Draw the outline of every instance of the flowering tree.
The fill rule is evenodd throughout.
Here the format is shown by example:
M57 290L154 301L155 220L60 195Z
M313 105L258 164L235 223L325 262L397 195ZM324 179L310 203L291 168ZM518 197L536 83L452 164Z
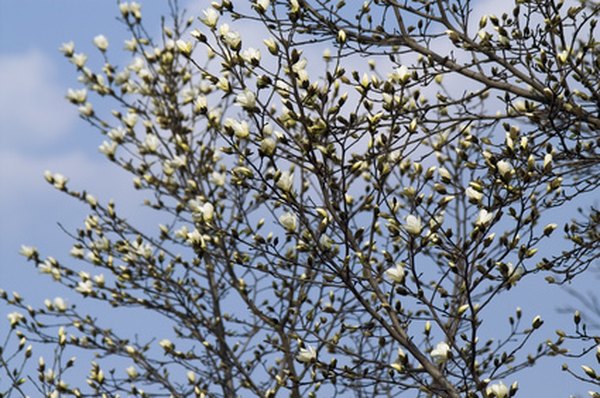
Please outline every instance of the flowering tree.
M597 191L599 180L600 79L596 35L598 4L517 0L509 14L476 16L471 2L462 0L418 1L375 0L362 3L322 0L220 1L200 13L199 22L181 16L175 4L158 40L145 32L139 3L120 3L121 20L132 35L125 45L133 61L122 69L108 61L109 42L103 35L93 39L105 62L101 72L86 67L87 57L68 42L60 49L76 68L85 87L68 91L68 100L77 106L82 117L107 138L100 148L107 159L132 175L134 188L149 193L145 204L171 220L154 230L142 230L129 222L112 201L103 204L91 194L71 186L63 175L48 172L45 177L55 188L90 207L83 227L72 233L71 261L46 257L29 245L21 251L41 272L87 299L154 314L173 327L169 335L141 342L131 330L121 330L56 297L41 308L29 307L19 295L1 294L11 307L9 337L0 357L6 396L25 396L26 384L33 384L44 396L299 397L377 396L506 397L517 395L519 372L549 355L580 357L596 349L599 337L583 326L579 314L574 314L575 330L540 336L541 316L524 320L520 309L509 315L489 310L528 278L543 278L558 286L597 265L600 238L598 209L586 208L571 221L552 219L553 208L571 209L583 193ZM53 361L40 360L36 377L26 377L30 340L56 346ZM70 352L96 353L86 383L69 380ZM264 42L252 48L236 27L240 19L264 34ZM583 382L598 386L600 378L589 363L580 370L566 369ZM111 115L104 115L92 106L92 97L115 105ZM504 319L508 327L489 331ZM578 342L577 351L564 347Z

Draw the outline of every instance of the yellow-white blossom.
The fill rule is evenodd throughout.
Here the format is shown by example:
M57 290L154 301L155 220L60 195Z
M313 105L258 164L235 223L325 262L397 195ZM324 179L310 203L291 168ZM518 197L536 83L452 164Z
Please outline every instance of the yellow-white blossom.
M507 398L508 396L509 390L507 386L502 382L501 382L490 385L486 389L486 394L487 398Z
M216 185L221 187L225 185L226 181L226 176L224 173L220 173L215 171L211 173L211 178L210 176L211 182L212 182Z
M66 303L64 299L60 297L56 297L53 301L53 304L56 309L60 312L64 312L67 308Z
M59 51L63 53L65 56L69 57L73 55L74 53L75 45L73 41L71 41L69 42L63 43L59 49Z
M406 222L404 226L405 229L409 234L414 235L418 235L421 233L423 226L420 218L413 215L408 215L406 218Z
M160 346L167 351L171 350L174 348L174 344L168 339L161 339L159 343Z
M24 319L24 317L21 313L17 312L12 312L7 315L11 328L15 326Z
M219 13L213 8L209 8L207 9L202 11L202 15L200 19L206 26L212 29L215 28L218 22L219 17Z
M270 0L256 0L256 6L259 11L264 12L267 10L270 5Z
M279 221L285 229L289 232L293 232L296 230L297 226L297 220L296 215L290 212L285 213L279 217Z
M109 45L109 43L107 39L104 35L96 35L93 40L94 44L98 49L102 51L106 51Z
M92 281L88 280L84 281L82 281L78 282L78 284L75 290L83 294L91 294L93 291L93 285Z
M294 177L293 174L286 170L281 173L279 178L277 181L276 186L282 190L286 192L288 192L292 190Z
M513 169L509 162L504 160L502 160L497 162L496 166L498 171L501 175L502 176L506 178L511 176Z
M28 259L30 259L36 256L37 254L37 250L35 247L31 246L21 245L21 248L19 253Z
M253 65L257 65L260 61L261 59L261 55L260 51L254 48L250 47L243 51L241 55L243 60L248 63Z
M430 354L436 363L442 363L446 361L449 357L450 353L450 349L449 345L445 342L441 342L437 344L435 348L431 350Z
M275 152L277 143L276 140L270 137L265 137L267 138L262 139L260 144L260 148L263 153L267 155L271 155Z
M127 368L126 371L127 374L130 379L134 379L138 377L139 374L137 370L134 366L131 366Z
M66 98L71 102L75 104L82 104L86 102L87 98L87 90L85 89L74 90L72 89L68 89L67 92Z
M87 62L87 55L86 55L82 53L76 53L71 56L71 62L76 66L79 68L83 68L84 67L86 62Z
M157 136L153 134L147 134L144 141L144 149L148 152L152 153L156 152L157 149L160 144L160 142Z
M394 70L393 72L388 75L389 79L395 82L401 83L403 84L409 81L411 74L408 69L405 65L402 65Z
M392 281L398 283L402 283L405 277L405 273L404 266L399 263L394 266L390 268L385 271L386 276Z
M516 267L511 263L509 263L511 262L507 263L507 280L510 285L513 286L520 280L524 272L524 268L520 265Z
M464 190L469 200L476 203L480 203L483 197L483 194L472 187L468 187Z
M306 363L310 363L316 360L317 356L317 353L314 347L310 346L305 347L307 348L301 348L296 358L299 362Z
M115 155L118 145L116 142L112 141L103 141L101 145L99 147L99 151L105 155L109 157L113 157Z
M481 209L475 222L476 226L485 226L489 224L492 220L494 217L494 213L489 212L485 209Z
M236 100L237 105L238 105L247 110L251 110L255 108L256 104L256 94L247 89L245 89L245 90L237 95Z

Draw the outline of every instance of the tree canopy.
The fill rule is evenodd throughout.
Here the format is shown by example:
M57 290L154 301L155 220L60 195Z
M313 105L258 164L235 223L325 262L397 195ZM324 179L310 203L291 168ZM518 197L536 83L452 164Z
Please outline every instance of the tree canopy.
M99 149L110 162L131 174L134 188L147 194L145 204L169 221L151 229L135 226L113 201L103 202L54 171L44 176L53 187L90 208L81 228L66 232L73 238L72 259L50 257L31 246L22 246L22 254L45 275L82 296L81 304L91 300L156 316L173 330L170 335L142 341L135 334L58 297L38 309L19 296L1 291L1 298L15 310L8 315L10 329L0 357L2 396L25 396L33 385L43 396L230 397L518 397L519 374L548 356L564 356L574 384L592 386L591 397L600 397L600 335L575 312L572 325L553 325L554 334L540 334L543 318L523 319L521 307L510 313L496 313L494 304L513 294L528 279L543 279L554 288L594 271L600 254L600 212L580 199L598 192L600 169L600 48L596 39L599 5L591 1L517 0L506 13L494 15L469 0L373 0L364 2L319 0L215 1L197 15L183 11L174 0L158 34L144 24L139 3L119 2L120 19L132 37L124 43L132 59L126 66L110 63L111 37L94 37L102 67L95 71L72 42L60 48L76 69L82 86L66 94L84 119L106 138ZM86 381L69 379L75 352L95 353ZM55 347L53 358L28 367L32 341ZM93 102L109 103L113 110L105 114Z

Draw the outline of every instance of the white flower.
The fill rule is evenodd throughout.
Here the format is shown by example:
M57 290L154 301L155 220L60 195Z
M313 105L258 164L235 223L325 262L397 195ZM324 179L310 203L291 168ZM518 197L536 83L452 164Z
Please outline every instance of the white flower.
M268 8L270 5L270 0L256 0L256 5L258 10L262 12L265 12Z
M56 297L53 301L53 304L56 309L60 312L63 312L67 309L66 304L64 299L60 297Z
M176 45L178 50L183 54L189 56L192 52L193 48L193 44L180 39L176 41Z
M194 231L188 233L186 237L186 242L194 246L200 246L201 248L205 248L206 246L206 242L204 236L196 229L192 230Z
M230 48L234 50L239 49L239 48L241 44L241 37L239 33L237 32L231 31L229 32L222 37L225 42Z
M162 339L159 343L160 346L167 351L172 350L174 347L173 343L168 339Z
M95 45L98 49L105 52L109 45L108 41L104 35L98 35L94 37L93 41Z
M11 327L16 325L21 321L25 318L24 317L21 313L17 312L12 312L7 315L7 317L9 321Z
M243 60L248 63L254 65L258 65L259 62L261 58L261 54L260 51L254 48L251 47L243 51L241 55Z
M69 42L63 43L59 49L59 51L63 53L65 56L69 57L73 55L74 51L75 45L73 41L71 41Z
M260 149L264 154L268 155L272 155L275 151L277 143L273 138L269 137L262 139L260 145Z
M54 187L60 190L64 189L68 180L66 177L61 174L57 173L55 173L52 177Z
M116 142L112 141L103 141L103 142L99 147L99 151L105 155L109 157L113 157L115 155L118 145Z
M421 233L422 229L422 223L420 218L413 215L408 215L406 218L406 223L404 226L407 232L413 235L418 235Z
M513 286L520 280L524 272L524 268L520 265L516 268L511 262L507 263L507 280L510 285Z
M93 286L92 281L88 280L84 281L82 281L78 282L78 284L75 290L83 294L91 294L93 291Z
M279 221L285 229L289 232L293 232L296 230L297 226L297 219L295 215L292 213L289 212L285 213L279 217Z
M94 276L94 282L100 287L104 287L105 283L105 278L103 274L99 274Z
M226 174L214 171L214 172L211 173L211 181L216 185L221 187L225 185L226 181Z
M82 89L78 90L68 89L67 92L66 98L71 102L75 104L82 104L86 102L87 96L87 91L86 89Z
M469 200L476 203L480 203L484 195L480 192L471 187L467 187L465 191L466 194Z
M509 162L502 160L497 162L496 166L498 171L502 177L507 178L512 174L513 169Z
M213 219L214 213L214 207L211 203L207 202L201 205L199 199L194 199L189 202L190 208L194 214L195 217L201 219L205 222L209 222Z
M504 398L508 397L509 390L508 387L501 382L488 386L486 389L486 396L489 398Z
M212 29L216 26L219 18L219 14L216 10L212 8L208 8L208 9L202 11L203 15L200 19L206 26Z
M476 226L485 226L491 222L494 217L494 214L489 212L485 209L481 209L475 222Z
M136 379L139 374L137 370L134 366L131 366L127 368L126 371L127 374L130 379Z
M286 192L290 192L292 190L293 184L293 178L294 178L293 174L286 170L282 172L276 184L277 187Z
M236 98L236 102L237 104L245 109L250 110L254 109L256 105L256 94L252 92L247 89L246 88L243 92L238 94Z
M144 149L149 152L152 153L156 152L160 143L160 142L157 136L153 134L147 134L144 141Z
M234 120L233 120L231 124L231 128L232 128L235 136L241 139L247 138L248 137L250 133L249 128L247 121L243 121L241 122Z
M449 345L445 342L441 342L436 345L436 346L430 353L431 357L438 363L442 363L446 361L449 357L450 349Z
M128 113L127 115L122 117L122 120L125 125L130 128L133 128L136 124L138 119L138 115L135 113Z
M36 256L37 254L37 250L35 247L31 246L22 245L19 253L28 259L30 259Z
M551 165L553 158L552 154L548 153L544 156L543 167L545 169L546 169Z
M107 135L112 140L118 143L124 142L123 141L125 137L126 133L126 132L122 127L118 127L110 130Z
M87 117L89 117L93 115L93 113L94 113L92 104L88 102L86 102L86 103L78 108L78 110L82 116Z
M313 346L307 346L307 348L301 348L296 358L299 362L306 363L310 363L317 359L317 353Z
M74 257L82 260L85 254L85 250L81 247L74 246L70 251L70 255Z
M442 179L445 180L449 181L452 178L450 172L445 168L439 168L438 171L439 174Z
M83 68L87 60L87 56L84 54L82 53L72 54L71 61L72 63L79 68Z
M403 84L407 82L410 78L411 74L408 69L405 65L402 65L402 66L394 70L388 77L392 80Z
M402 283L404 281L405 275L404 266L399 263L394 266L386 270L385 273L388 278L394 282L398 283Z

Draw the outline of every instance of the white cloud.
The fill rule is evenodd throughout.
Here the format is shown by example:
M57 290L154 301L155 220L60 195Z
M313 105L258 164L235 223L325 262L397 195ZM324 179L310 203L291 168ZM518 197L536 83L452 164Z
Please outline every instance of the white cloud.
M36 144L46 144L59 136L68 132L78 115L64 99L65 91L56 81L56 69L53 59L35 49L26 53L10 55L0 55L0 128L3 146L17 143Z

